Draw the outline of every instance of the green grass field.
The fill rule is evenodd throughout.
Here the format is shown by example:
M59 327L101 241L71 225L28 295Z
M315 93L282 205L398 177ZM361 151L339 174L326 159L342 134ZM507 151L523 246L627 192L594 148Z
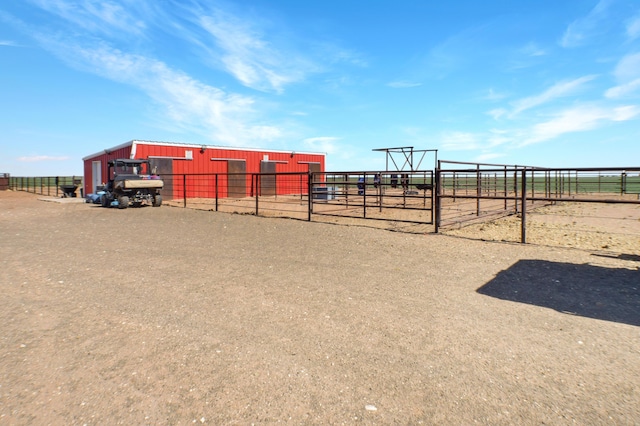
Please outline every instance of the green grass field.
M60 195L62 192L59 186L70 185L81 185L83 178L80 176L59 176L55 177L10 177L9 182L9 188L13 190L23 191L46 195Z
M527 191L544 192L556 194L640 194L640 175L636 174L628 175L624 174L612 175L579 175L571 174L527 177ZM477 192L478 188L483 192L492 192L499 193L510 192L521 191L521 183L519 179L496 174L481 174L480 180L475 173L449 174L442 176L443 190L449 192L454 190L458 192L462 191L470 193Z

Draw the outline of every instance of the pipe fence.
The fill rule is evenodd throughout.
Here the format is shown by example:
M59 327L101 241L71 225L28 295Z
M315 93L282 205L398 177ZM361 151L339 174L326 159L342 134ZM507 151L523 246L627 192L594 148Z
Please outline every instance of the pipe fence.
M60 197L84 197L83 182L83 178L79 176L56 176L34 177L13 177L9 177L8 189L15 191L23 191L41 195Z
M527 215L541 207L562 202L579 203L640 204L640 167L612 168L547 168L459 162L440 160L435 171L428 170L408 172L376 171L360 171L301 173L241 173L169 174L161 175L165 183L162 193L164 204L214 211L265 216L287 217L310 221L324 217L363 219L433 225L435 232L493 220L504 216L517 215L521 223L521 242L527 242ZM74 176L51 177L9 177L9 189L51 196L82 196L82 178Z
M521 216L521 242L526 243L526 220L527 210L561 202L586 203L631 204L640 204L640 167L616 168L565 168L553 169L519 166L511 166L477 163L469 163L440 160L436 172L436 210L435 233L441 228L466 225L491 220L499 217L516 214ZM442 165L450 165L446 170Z

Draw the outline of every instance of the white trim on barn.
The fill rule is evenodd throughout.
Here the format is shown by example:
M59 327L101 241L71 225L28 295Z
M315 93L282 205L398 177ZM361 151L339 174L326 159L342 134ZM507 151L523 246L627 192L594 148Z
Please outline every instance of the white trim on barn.
M117 146L103 150L87 156L83 157L83 161L105 154L108 154L113 151L124 147L131 146L131 158L134 158L136 153L136 145L152 145L181 147L197 149L220 149L232 151L242 151L263 152L265 151L277 153L302 154L307 155L322 155L326 156L326 153L310 152L303 152L284 150L276 150L268 148L249 148L214 145L174 142L158 141L136 140L132 140Z

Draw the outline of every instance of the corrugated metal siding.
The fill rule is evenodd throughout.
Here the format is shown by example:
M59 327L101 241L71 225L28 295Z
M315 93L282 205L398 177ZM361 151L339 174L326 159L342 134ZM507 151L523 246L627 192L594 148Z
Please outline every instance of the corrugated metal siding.
M108 170L108 161L110 160L122 158L129 158L133 146L129 145L120 148L113 151L105 150L105 153L85 159L84 164L84 193L87 194L92 192L92 183L93 179L92 172L92 161L100 161L101 163L102 180L106 182L108 178L107 174Z
M246 159L246 180L247 196L252 195L252 180L251 173L260 173L260 164L266 157L270 161L276 161L276 172L298 172L307 173L309 169L309 163L319 163L321 172L325 170L325 156L320 154L296 153L219 148L215 147L180 146L149 143L135 142L135 159L146 159L150 157L173 157L173 171L175 178L173 193L174 198L183 198L184 179L182 175L187 174L186 182L187 196L191 198L216 198L216 178L214 174L218 174L217 191L218 197L227 197L227 161L212 161L211 158L220 159ZM132 151L132 144L115 150L109 154L104 154L86 159L84 164L85 180L85 193L90 188L92 180L92 161L100 160L102 164L103 181L107 179L107 161L116 158L129 158ZM277 195L306 192L306 181L300 184L291 179L291 183L283 184L279 181ZM191 159L186 159L187 151L191 151Z

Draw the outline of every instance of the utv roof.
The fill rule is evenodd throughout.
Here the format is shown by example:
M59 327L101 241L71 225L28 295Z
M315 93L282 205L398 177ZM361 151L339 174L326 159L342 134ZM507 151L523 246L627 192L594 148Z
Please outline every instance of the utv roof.
M114 159L116 160L111 160L107 163L113 165L118 163L122 163L132 165L138 165L144 163L148 163L148 160L132 159Z

